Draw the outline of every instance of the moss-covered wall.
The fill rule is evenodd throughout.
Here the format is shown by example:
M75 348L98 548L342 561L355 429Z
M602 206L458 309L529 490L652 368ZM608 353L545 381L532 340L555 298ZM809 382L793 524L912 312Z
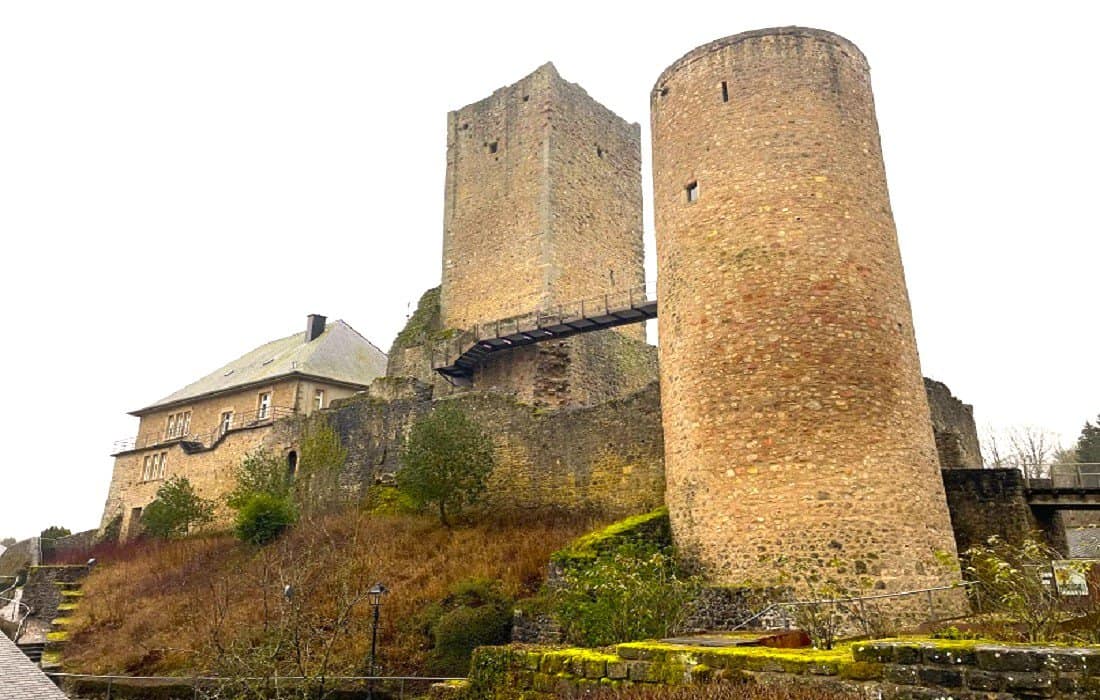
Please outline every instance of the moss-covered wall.
M433 688L433 697L460 700L532 700L562 696L587 688L648 684L680 685L707 682L750 682L824 688L845 691L856 697L896 700L919 698L1094 698L1100 696L1100 649L1048 648L983 644L975 641L911 639L853 643L829 650L772 648L757 646L689 646L657 642L626 643L609 650L561 649L521 646L479 648L474 654L468 681Z

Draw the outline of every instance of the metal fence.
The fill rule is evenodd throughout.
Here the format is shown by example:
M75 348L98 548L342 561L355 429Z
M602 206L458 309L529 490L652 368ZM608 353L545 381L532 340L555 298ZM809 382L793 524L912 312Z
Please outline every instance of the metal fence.
M133 697L134 688L161 688L155 697L169 697L180 700L214 700L243 697L240 692L251 692L259 697L280 699L296 697L295 693L305 690L315 691L321 686L329 693L340 693L342 697L349 691L378 697L403 699L424 696L432 684L466 679L455 677L385 676L327 676L323 677L283 676L246 677L192 676L136 676L79 674L56 672L45 673L60 686L78 692L104 694L105 699Z
M944 600L937 604L936 595L963 589L978 593L974 582L963 582L958 584L891 593L860 596L788 601L771 604L733 627L731 631L747 628L751 625L766 629L789 629L803 609L817 615L832 615L842 621L837 623L848 631L857 631L863 634L874 635L880 630L871 629L877 622L876 618L887 614L899 621L906 617L905 623L915 625L938 622L957 616L947 614L953 606L950 601ZM916 603L905 606L908 616L879 607L884 602L904 598L917 598ZM980 600L975 605L980 608Z

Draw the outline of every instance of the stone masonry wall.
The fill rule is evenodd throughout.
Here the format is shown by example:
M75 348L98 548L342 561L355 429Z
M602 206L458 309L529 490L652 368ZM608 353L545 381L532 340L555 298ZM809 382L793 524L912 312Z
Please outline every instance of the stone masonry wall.
M123 539L137 533L131 520L134 508L143 508L153 501L157 491L167 479L177 475L186 477L200 496L218 501L233 488L237 467L247 454L259 449L268 449L283 456L296 444L297 436L295 419L264 423L250 427L238 417L232 430L216 440L213 449L194 450L178 439L118 453L100 526L100 533L115 516L121 514ZM256 397L260 391L271 391L273 407L290 407L296 405L300 381L285 380L261 389L250 389L234 394L210 398L193 403L191 433L216 430L222 412L233 410L239 417L255 411ZM167 461L164 478L144 479L143 468L145 456L165 453ZM155 417L142 419L142 432L163 430L163 420ZM218 518L228 518L228 513L220 506L217 512Z
M973 415L973 407L960 401L952 395L950 389L943 383L925 378L924 383L930 409L934 437L941 468L980 469L983 465L978 435Z
M724 38L690 52L663 73L652 92L654 194L660 291L661 386L666 446L667 497L676 543L717 581L731 584L774 577L777 558L783 556L789 568L813 572L838 556L853 566L830 572L852 587L869 574L879 590L894 591L948 585L960 571L938 564L933 552L955 553L888 195L866 60L853 44L829 32L787 27Z
M654 384L632 395L593 407L546 410L523 404L505 393L473 392L437 400L455 402L489 432L496 445L498 462L485 497L486 507L496 511L547 510L598 511L617 516L643 512L661 504L663 497L663 442L661 438L659 392ZM389 379L376 381L369 394L345 400L327 412L349 453L344 481L349 487L361 490L375 483L390 483L400 466L398 452L411 422L432 408L431 389L413 380ZM383 386L389 387L389 395L380 394Z
M847 697L886 700L997 700L1046 698L1083 700L1100 696L1100 649L1007 646L938 640L857 643L849 650L775 649L756 646L698 647L651 642L621 644L611 650L553 649L538 647L483 647L475 651L469 681L433 687L431 698L461 700L524 700L571 696L594 688L657 685L687 685L729 682L830 691Z
M30 569L23 589L22 602L30 608L32 617L48 622L57 616L57 610L62 600L62 593L58 583L73 583L81 580L87 575L89 568L83 564L78 566L37 566Z
M564 81L549 63L527 77L449 115L443 262L439 326L442 331L469 330L475 325L641 286L644 282L639 125L627 123L591 98L578 86ZM623 373L637 353L626 343L613 352L614 339L577 338L496 357L474 379L474 387L508 391L525 402L546 406L583 405L631 392L656 378L649 362L634 377ZM404 366L404 373L428 382L427 374L409 363L421 364L438 354L436 344L425 340L418 348L403 346L396 363ZM614 333L643 344L645 333L643 324L615 328ZM610 386L624 393L605 393Z
M942 472L958 551L962 552L975 545L983 544L990 536L997 536L1009 542L1020 542L1040 527L1027 503L1022 475L1017 469L959 469L947 467Z

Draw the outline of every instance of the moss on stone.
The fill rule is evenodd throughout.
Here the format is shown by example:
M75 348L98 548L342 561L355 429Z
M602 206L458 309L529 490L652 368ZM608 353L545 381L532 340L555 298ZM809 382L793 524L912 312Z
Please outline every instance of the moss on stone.
M58 612L71 612L76 610L78 606L76 603L63 603L57 606Z
M47 633L46 638L48 642L63 642L67 641L69 637L69 633L66 631L55 631Z
M633 516L616 522L602 529L585 535L575 540L566 547L552 555L552 560L559 563L565 563L571 560L581 560L592 559L602 553L628 541L647 541L662 545L669 544L669 524L667 507L662 507L648 513Z
M446 339L451 334L446 330L440 328L440 299L441 287L436 287L426 291L418 301L417 307L395 339L393 347L400 348L415 346L427 339L434 340Z

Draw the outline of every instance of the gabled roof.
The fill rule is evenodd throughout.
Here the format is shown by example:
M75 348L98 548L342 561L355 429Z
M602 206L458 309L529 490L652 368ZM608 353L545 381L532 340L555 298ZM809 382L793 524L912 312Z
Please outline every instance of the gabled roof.
M257 348L196 381L144 408L130 412L136 416L201 397L285 377L299 375L329 380L333 382L367 387L373 379L385 375L387 356L341 319L328 324L323 333L312 341L306 342L304 333L300 332L268 343Z

